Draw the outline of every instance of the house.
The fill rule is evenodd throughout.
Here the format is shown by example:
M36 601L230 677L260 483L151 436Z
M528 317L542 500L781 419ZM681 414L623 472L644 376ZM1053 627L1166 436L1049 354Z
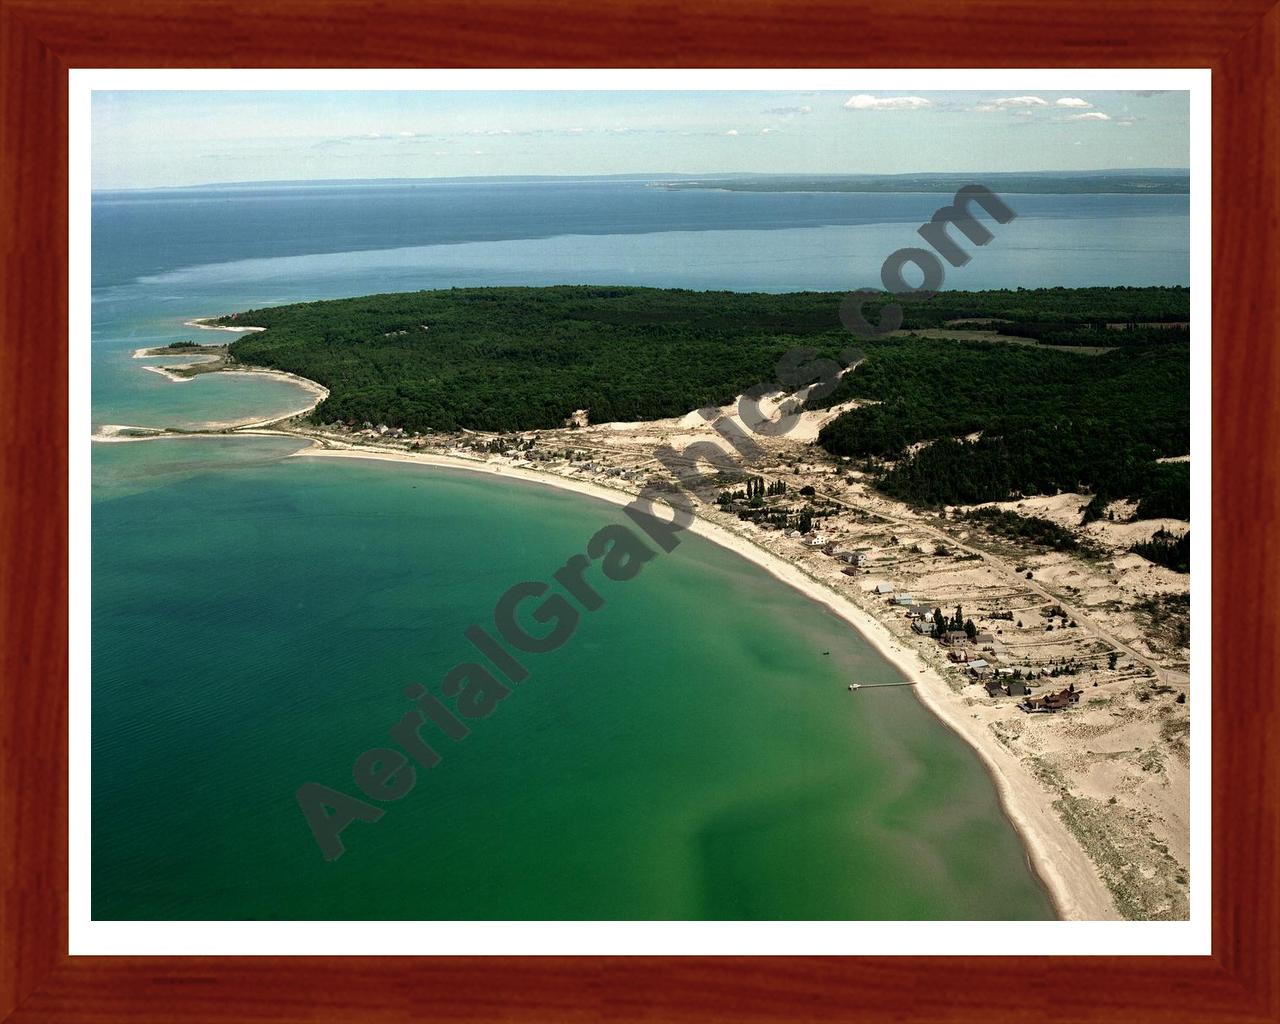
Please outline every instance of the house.
M894 591L894 586L888 583L878 583L875 588L875 593L883 595L891 595Z
M786 535L787 537L795 539L802 537L801 531L797 530L790 530Z
M864 566L868 560L868 552L860 550L858 551L839 552L836 557L850 565L857 567Z
M1074 688L1072 683L1067 689L1038 698L1028 697L1019 707L1028 712L1035 712L1039 711L1051 713L1065 709L1078 702L1082 692Z
M952 646L960 645L969 643L969 638L967 634L964 630L946 630L940 639L945 645Z
M856 568L847 566L841 570L843 574L850 576L854 576L858 575L858 571Z
M985 684L986 693L990 697L996 697L1004 695L1004 691L1000 683L994 679L989 679Z
M948 652L947 657L950 662L957 663L967 662L971 660L969 652L963 648L955 649Z
M1009 696L1018 697L1024 697L1028 695L1030 691L1026 683L1020 679L1010 679L1007 684L1006 691Z
M966 663L965 667L968 672L976 678L982 678L991 674L992 667L988 662L983 659L977 659Z
M893 597L893 603L900 606L908 606L914 604L914 598L908 594L901 594Z
M826 546L829 542L822 534L814 534L805 539L806 546L814 548L821 548Z
M979 645L984 644L993 644L995 640L994 636L988 632L978 632L975 636L974 643Z
M931 636L935 634L936 625L931 619L925 618L913 622L912 627L913 631L921 635Z

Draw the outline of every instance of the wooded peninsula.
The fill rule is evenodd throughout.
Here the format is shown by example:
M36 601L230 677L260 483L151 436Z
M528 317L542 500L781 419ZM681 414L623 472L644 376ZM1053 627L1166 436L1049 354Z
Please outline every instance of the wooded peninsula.
M903 329L856 345L866 357L829 395L806 403L812 409L848 406L820 432L819 442L830 454L856 461L884 493L917 506L968 504L1072 490L1097 496L1098 508L1119 497L1135 500L1140 518L1189 518L1189 465L1165 460L1185 456L1190 444L1189 289L1176 287L946 291L926 301L903 303ZM854 343L839 321L840 293L770 294L565 285L540 288L475 288L388 294L246 311L214 320L219 326L267 328L237 340L230 348L232 361L286 371L321 383L331 392L312 414L316 423L380 424L412 431L506 431L561 428L583 409L593 423L660 419L730 402L750 387L774 380L779 357L801 346L835 360ZM887 296L864 307L874 323Z

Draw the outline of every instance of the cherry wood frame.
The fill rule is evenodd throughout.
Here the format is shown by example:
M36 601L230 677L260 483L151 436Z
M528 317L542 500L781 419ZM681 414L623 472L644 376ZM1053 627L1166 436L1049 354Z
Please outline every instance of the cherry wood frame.
M1276 609L1278 460L1277 260L1280 10L1268 0L925 0L686 3L609 0L502 0L467 4L400 0L187 0L1 0L0 199L4 265L0 367L0 912L0 1019L16 1022L93 1022L501 1020L761 1020L822 1019L966 1021L1280 1021L1280 957L1277 948L1277 629L1263 609ZM67 953L67 69L74 67L204 67L231 63L244 67L657 66L730 67L1208 67L1213 69L1214 457L1213 956L1037 959L1030 950L974 950L974 958L289 958L70 957Z

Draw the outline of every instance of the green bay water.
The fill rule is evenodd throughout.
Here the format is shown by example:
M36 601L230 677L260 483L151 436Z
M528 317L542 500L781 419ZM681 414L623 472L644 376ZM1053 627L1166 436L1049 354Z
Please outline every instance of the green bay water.
M602 525L627 522L618 506L536 485L448 469L288 456L300 446L292 439L188 439L95 445L93 541L93 915L100 919L1025 919L1053 913L976 755L902 687L848 693L848 681L892 681L899 676L849 625L734 554L692 535L625 583L589 576L606 600L555 653L523 656L532 674L461 742L440 741L444 759L376 823L349 826L341 859L324 862L293 798L300 783L313 780L356 795L351 764L412 706L400 691L412 681L436 686L444 671L475 654L461 634L473 621L489 624L497 596L519 580L545 580Z
M291 456L292 439L194 438L93 445L92 914L103 919L1033 918L1053 913L976 755L902 687L849 694L848 681L893 681L897 674L846 624L739 557L693 536L628 582L600 584L607 601L557 653L529 659L532 675L377 823L350 826L342 859L324 863L292 795L307 780L355 793L350 766L411 707L400 691L413 681L431 685L470 651L461 631L490 617L496 597L517 581L545 579L620 510L583 497L466 472ZM185 320L264 305L428 287L599 283L759 291L838 290L875 284L885 255L911 242L942 199L934 194L760 194L652 189L643 181L552 181L177 190L93 196L92 423L182 427L279 415L306 401L298 387L274 378L207 375L179 384L144 370L135 348L234 338L183 326ZM1019 215L946 284L958 288L1188 283L1186 196L1011 196Z

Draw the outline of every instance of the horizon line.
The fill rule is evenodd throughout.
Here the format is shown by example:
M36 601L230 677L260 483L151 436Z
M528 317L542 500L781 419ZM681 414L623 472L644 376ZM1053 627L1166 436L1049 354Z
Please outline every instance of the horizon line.
M1105 167L1101 168L1007 171L814 172L796 171L723 171L692 173L663 171L598 174L498 174L385 177L252 179L237 181L219 181L174 185L122 186L91 187L91 193L177 191L210 188L360 184L386 184L415 182L516 181L624 180L629 179L709 179L805 177L819 179L861 178L884 179L930 176L939 178L978 175L993 178L1019 176L1158 175L1190 175L1189 167L1144 167L1126 168Z

